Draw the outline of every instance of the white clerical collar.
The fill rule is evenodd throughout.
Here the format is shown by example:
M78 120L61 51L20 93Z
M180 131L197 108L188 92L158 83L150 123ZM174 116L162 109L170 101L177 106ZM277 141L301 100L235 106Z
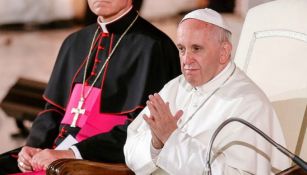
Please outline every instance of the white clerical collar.
M217 75L211 80L208 82L200 86L194 87L192 86L188 83L186 83L186 86L188 90L195 90L200 92L201 93L206 93L206 92L214 90L220 86L230 77L234 70L236 66L234 65L236 64L232 62L234 61L230 61L226 67Z
M106 25L114 22L121 18L129 12L132 8L132 5L127 11L120 16L113 20L108 22L103 22L101 18L103 17L99 16L97 19L97 21L101 28L104 33L109 33L107 29Z

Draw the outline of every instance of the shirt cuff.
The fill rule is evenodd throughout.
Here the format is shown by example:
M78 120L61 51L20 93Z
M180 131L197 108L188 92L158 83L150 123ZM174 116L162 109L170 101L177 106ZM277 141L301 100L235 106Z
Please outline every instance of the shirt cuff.
M152 144L150 144L150 150L152 161L156 164L158 156L161 151L161 149L158 149L154 148Z
M70 148L73 152L75 156L76 159L83 159L77 147L75 146L71 146Z

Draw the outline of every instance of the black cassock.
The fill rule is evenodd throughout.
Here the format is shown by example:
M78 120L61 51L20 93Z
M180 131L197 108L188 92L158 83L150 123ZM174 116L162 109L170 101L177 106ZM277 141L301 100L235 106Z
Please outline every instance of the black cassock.
M163 33L151 24L139 16L136 21L119 43L101 75L94 86L102 89L100 112L102 113L127 115L132 121L144 107L149 95L159 91L168 81L180 74L180 62L177 48L168 36ZM68 125L61 124L69 98L75 84L83 82L84 69L86 61L95 32L98 28L87 71L87 82L90 86L116 43L122 34L138 15L134 8L120 19L106 25L109 34L104 33L98 24L94 24L72 34L66 38L61 48L50 79L44 94L44 98L47 102L46 109L39 114L34 122L29 136L26 145L33 147L48 148L52 148L60 143L67 134L76 135L80 128L72 128ZM80 142L75 145L80 152L83 159L107 162L124 162L123 146L126 139L126 131L129 121L124 125L115 127L109 132L96 135Z

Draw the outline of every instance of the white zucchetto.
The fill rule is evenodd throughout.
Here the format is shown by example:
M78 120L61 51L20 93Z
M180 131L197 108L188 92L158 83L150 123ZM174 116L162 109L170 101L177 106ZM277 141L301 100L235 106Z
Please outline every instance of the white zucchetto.
M199 20L215 25L224 29L230 32L231 34L231 31L229 27L225 22L222 16L217 12L213 10L208 8L203 8L205 9L201 9L195 10L189 13L184 16L180 23L187 19L195 19Z

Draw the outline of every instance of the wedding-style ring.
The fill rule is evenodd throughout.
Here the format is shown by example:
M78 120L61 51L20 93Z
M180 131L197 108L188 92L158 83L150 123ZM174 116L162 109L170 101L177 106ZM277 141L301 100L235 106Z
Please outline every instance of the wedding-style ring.
M24 163L20 161L19 160L18 165L21 167L25 166L24 165Z

